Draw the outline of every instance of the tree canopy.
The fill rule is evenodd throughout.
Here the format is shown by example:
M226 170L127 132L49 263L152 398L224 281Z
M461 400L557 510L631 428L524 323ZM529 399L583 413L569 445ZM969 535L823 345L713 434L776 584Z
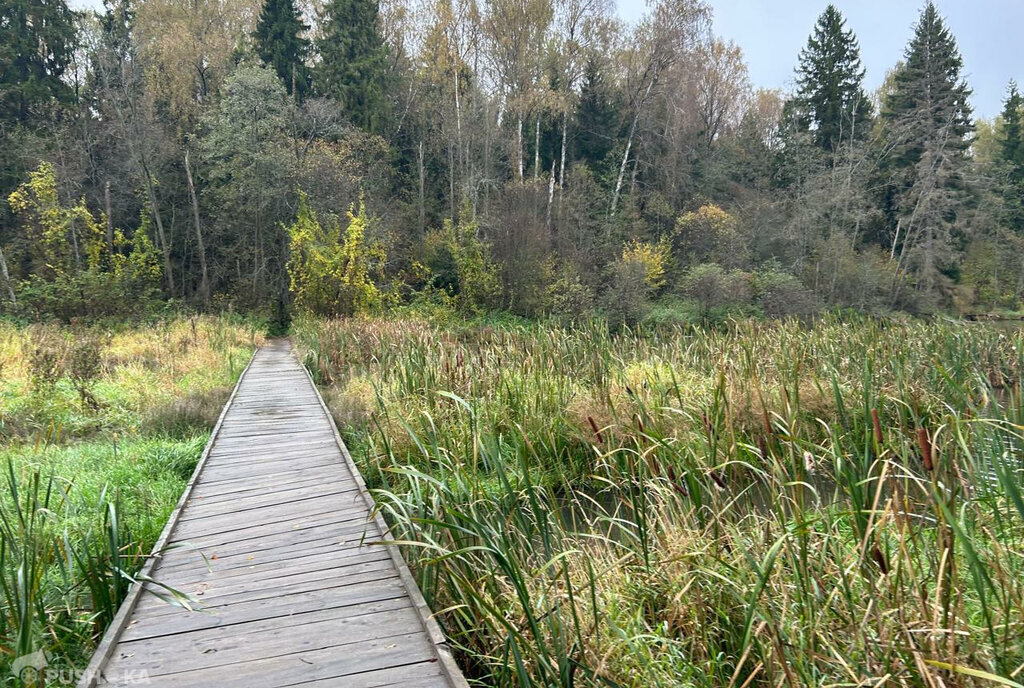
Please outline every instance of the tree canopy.
M0 194L0 230L0 302L6 311L44 310L81 280L124 285L112 267L148 240L144 254L157 261L160 296L205 308L302 308L340 314L425 299L468 312L503 309L529 316L575 317L592 310L623 324L648 316L651 302L698 301L702 319L727 309L804 316L826 307L961 313L1024 307L1024 146L1022 96L1012 84L999 118L976 121L956 40L934 3L925 4L902 57L877 93L867 93L858 40L835 5L826 5L794 61L798 80L792 93L753 87L741 47L714 35L711 8L704 0L657 0L636 26L615 19L607 0L438 0L425 3L330 0L311 8L292 0L107 0L102 12L76 14L61 0L9 0L0 11ZM22 188L38 181L46 170L47 224ZM102 250L95 270L87 256L98 245Z

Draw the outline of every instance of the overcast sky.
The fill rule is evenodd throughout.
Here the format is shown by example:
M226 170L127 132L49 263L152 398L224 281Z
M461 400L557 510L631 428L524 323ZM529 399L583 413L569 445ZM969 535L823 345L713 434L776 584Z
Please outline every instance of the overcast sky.
M1024 0L935 0L955 36L964 60L967 79L974 92L972 100L977 116L992 117L1000 112L1007 84L1011 78L1024 82ZM800 49L804 46L818 16L828 4L828 0L710 0L714 13L715 33L738 44L743 50L752 81L756 86L789 90L793 87L794 69ZM874 90L880 85L886 73L901 59L924 0L833 0L859 39L868 88ZM617 0L620 14L628 20L635 21L645 10L646 0Z

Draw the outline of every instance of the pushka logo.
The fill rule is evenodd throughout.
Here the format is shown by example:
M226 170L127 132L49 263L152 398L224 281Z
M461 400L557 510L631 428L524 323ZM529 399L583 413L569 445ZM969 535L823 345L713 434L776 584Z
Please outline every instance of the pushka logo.
M15 685L25 688L38 688L60 686L71 686L83 683L96 683L87 671L68 666L61 666L60 657L50 657L43 649L18 657L12 662L11 669L16 679ZM134 669L120 672L113 676L108 674L101 678L107 683L130 686L141 685L149 685L151 680L147 669Z
M15 658L12 664L12 672L16 678L26 685L34 685L43 677L43 673L46 668L48 663L45 651L41 649L35 652Z

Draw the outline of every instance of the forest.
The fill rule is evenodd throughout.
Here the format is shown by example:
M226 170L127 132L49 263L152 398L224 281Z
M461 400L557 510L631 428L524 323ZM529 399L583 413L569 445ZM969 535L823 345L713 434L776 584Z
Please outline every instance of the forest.
M156 685L220 685L268 685L314 685L400 685L365 662L413 660L385 603L429 613L467 686L511 688L772 688L789 687L1024 688L1024 94L1010 81L998 117L976 118L957 40L935 3L925 0L902 55L872 92L856 37L835 5L825 5L793 61L791 91L755 89L740 47L716 36L710 1L652 0L639 22L623 22L610 0L104 0L99 10L71 10L64 0L0 0L0 685L26 688L75 684L96 658L140 666ZM391 598L382 560L401 561L423 600ZM140 609L156 616L118 651L102 641ZM227 437L214 503L194 496ZM341 458L358 474L351 487L314 471ZM366 543L370 507L391 539ZM316 614L352 608L364 617L350 626ZM201 543L164 540L193 507L184 525ZM329 499L311 522L291 508ZM320 595L330 579L341 589L330 607ZM172 553L196 559L161 574ZM308 634L300 646L283 642L297 628ZM233 407L246 419L221 432Z
M933 3L925 4L899 61L876 93L866 92L857 38L834 6L825 7L794 63L794 93L754 89L740 48L713 35L711 7L699 0L658 0L639 23L624 24L606 0L443 0L409 4L401 0L257 1L106 0L101 12L70 11L63 0L4 0L0 65L0 286L3 310L32 320L135 316L177 303L192 308L344 316L412 303L473 313L504 311L525 317L600 314L616 325L652 318L694 321L749 314L804 316L838 307L882 313L979 315L1016 312L1024 292L1024 146L1022 96L1010 82L1001 116L975 120L956 40Z

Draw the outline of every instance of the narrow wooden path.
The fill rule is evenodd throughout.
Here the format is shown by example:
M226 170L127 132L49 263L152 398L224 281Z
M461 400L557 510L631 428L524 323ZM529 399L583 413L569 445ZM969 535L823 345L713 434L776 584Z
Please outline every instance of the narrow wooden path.
M411 688L467 685L450 657L443 637L396 548L371 543L384 539L382 519L371 517L372 503L317 390L285 340L272 341L256 353L229 400L185 494L166 527L143 573L196 599L197 612L166 604L145 586L133 588L85 672L79 687L136 685L215 688L407 686Z

